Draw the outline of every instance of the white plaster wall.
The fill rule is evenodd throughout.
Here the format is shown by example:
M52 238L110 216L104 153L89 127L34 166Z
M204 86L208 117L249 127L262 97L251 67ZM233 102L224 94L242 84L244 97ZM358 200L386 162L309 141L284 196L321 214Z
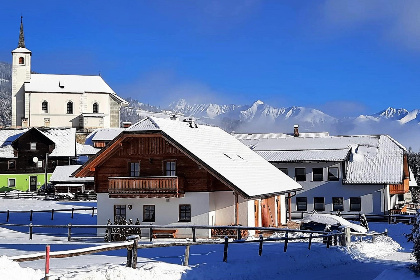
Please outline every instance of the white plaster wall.
M28 82L30 80L31 60L31 53L13 53L12 56L12 125L13 127L22 125L21 118L24 117L24 88L23 86L24 82ZM19 64L19 57L24 57L24 64Z
M84 94L78 93L30 93L29 96L25 102L28 108L28 113L31 117L30 122L30 126L44 126L44 118L50 118L50 127L79 127L79 116L83 113L92 113L93 103L96 102L99 104L99 113L104 113L103 124L102 128L110 128L110 113L109 94L86 93ZM73 101L73 114L67 114L67 104L69 101ZM42 103L44 100L48 102L48 113L44 113L42 110Z
M303 190L298 192L292 199L292 212L297 211L296 204L296 197L307 197L307 211L312 212L314 208L313 197L324 197L325 205L325 211L322 213L333 213L332 197L343 197L344 203L344 209L343 213L347 212L352 213L356 212L350 212L350 197L361 197L361 212L368 214L382 214L384 210L383 208L384 202L383 191L384 185L354 185L342 184L342 180L343 172L341 168L341 163L331 163L326 162L322 163L312 163L276 163L275 166L284 168L288 167L288 174L291 178L295 178L295 168L306 167L306 181L298 181L298 183L302 185ZM324 181L312 181L312 168L320 168L322 167L324 171ZM328 167L339 167L339 181L328 181ZM391 203L386 201L386 208Z
M232 191L226 191L222 192L216 192L210 193L210 199L212 208L210 210L215 212L215 225L230 225L234 224L235 220L235 199L234 195ZM239 206L238 209L238 223L246 227L249 223L249 205L250 205L248 201L239 196L238 199ZM251 209L253 210L253 203ZM251 217L253 218L253 211Z
M98 224L106 224L109 218L113 222L114 212L114 205L132 205L132 210L127 210L127 220L132 219L134 223L138 217L141 223L141 224L148 225L152 224L157 225L209 225L209 193L205 192L198 193L186 193L184 197L180 198L170 198L168 202L166 198L109 198L107 193L99 193L97 198L98 210L97 220ZM179 208L179 204L191 204L191 222L178 222ZM155 205L155 222L142 222L143 218L143 205ZM192 233L190 229L178 229L178 237L192 237ZM197 237L209 237L210 231L208 230L196 230ZM148 230L142 230L142 235L146 236L149 234ZM98 230L98 234L103 234L104 230Z

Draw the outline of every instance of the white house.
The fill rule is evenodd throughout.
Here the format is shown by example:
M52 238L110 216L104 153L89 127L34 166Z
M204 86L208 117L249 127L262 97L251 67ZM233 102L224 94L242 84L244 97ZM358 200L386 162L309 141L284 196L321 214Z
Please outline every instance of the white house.
M120 107L129 104L116 94L100 76L37 74L31 73L31 51L25 47L23 24L21 19L20 33L18 47L12 51L12 127L71 127L86 130L98 128L120 127Z
M302 185L304 189L296 193L291 200L292 211L303 212L310 212L314 210L318 212L330 212L380 214L385 214L390 211L401 212L407 211L403 206L405 200L409 199L409 172L406 149L400 144L388 135L331 136L327 133L299 133L295 126L295 133L291 135L287 134L238 134L234 136L248 146L254 151Z
M95 178L95 187L98 197L98 224L106 224L107 220L120 217L136 220L137 218L144 224L173 225L226 225L239 224L247 226L275 226L286 223L285 194L301 189L300 185L220 128L196 124L192 121L183 121L148 117L121 132L118 136L73 174L77 177L87 177L91 176ZM202 230L196 234L208 237L211 231ZM179 230L179 235L185 234L190 235L191 231Z

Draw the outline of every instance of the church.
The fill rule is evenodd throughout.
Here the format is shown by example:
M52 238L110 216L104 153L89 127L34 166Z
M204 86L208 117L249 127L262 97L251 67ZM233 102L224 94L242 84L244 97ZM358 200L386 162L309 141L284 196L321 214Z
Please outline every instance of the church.
M99 76L73 75L39 74L31 73L31 56L32 52L25 47L23 24L21 19L18 47L12 51L12 127L16 128L39 127L52 127L75 128L80 131L89 131L98 128L107 128L120 127L120 110L122 106L127 106L128 102L118 96L106 82Z

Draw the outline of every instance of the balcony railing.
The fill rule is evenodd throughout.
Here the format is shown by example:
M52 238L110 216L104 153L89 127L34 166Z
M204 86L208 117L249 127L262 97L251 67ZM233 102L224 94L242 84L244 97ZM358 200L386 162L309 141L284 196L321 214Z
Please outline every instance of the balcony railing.
M177 177L169 176L154 176L152 177L113 177L109 178L109 185L108 190L110 198L111 197L176 197L180 196L183 192L183 186L181 178Z
M409 180L405 179L403 184L391 184L389 190L391 195L392 194L403 194L409 192L409 186L408 181Z

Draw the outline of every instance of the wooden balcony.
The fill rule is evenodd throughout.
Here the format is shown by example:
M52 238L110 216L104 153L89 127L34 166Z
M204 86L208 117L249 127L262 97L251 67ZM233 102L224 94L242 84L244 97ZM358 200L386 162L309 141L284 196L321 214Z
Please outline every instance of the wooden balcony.
M108 186L109 197L119 197L123 198L132 197L179 197L183 195L183 181L181 178L172 176L154 176L150 177L110 177L109 180L109 188Z
M401 194L408 193L409 191L409 184L408 179L404 179L404 180L403 184L393 184L389 186L390 195L391 194Z

